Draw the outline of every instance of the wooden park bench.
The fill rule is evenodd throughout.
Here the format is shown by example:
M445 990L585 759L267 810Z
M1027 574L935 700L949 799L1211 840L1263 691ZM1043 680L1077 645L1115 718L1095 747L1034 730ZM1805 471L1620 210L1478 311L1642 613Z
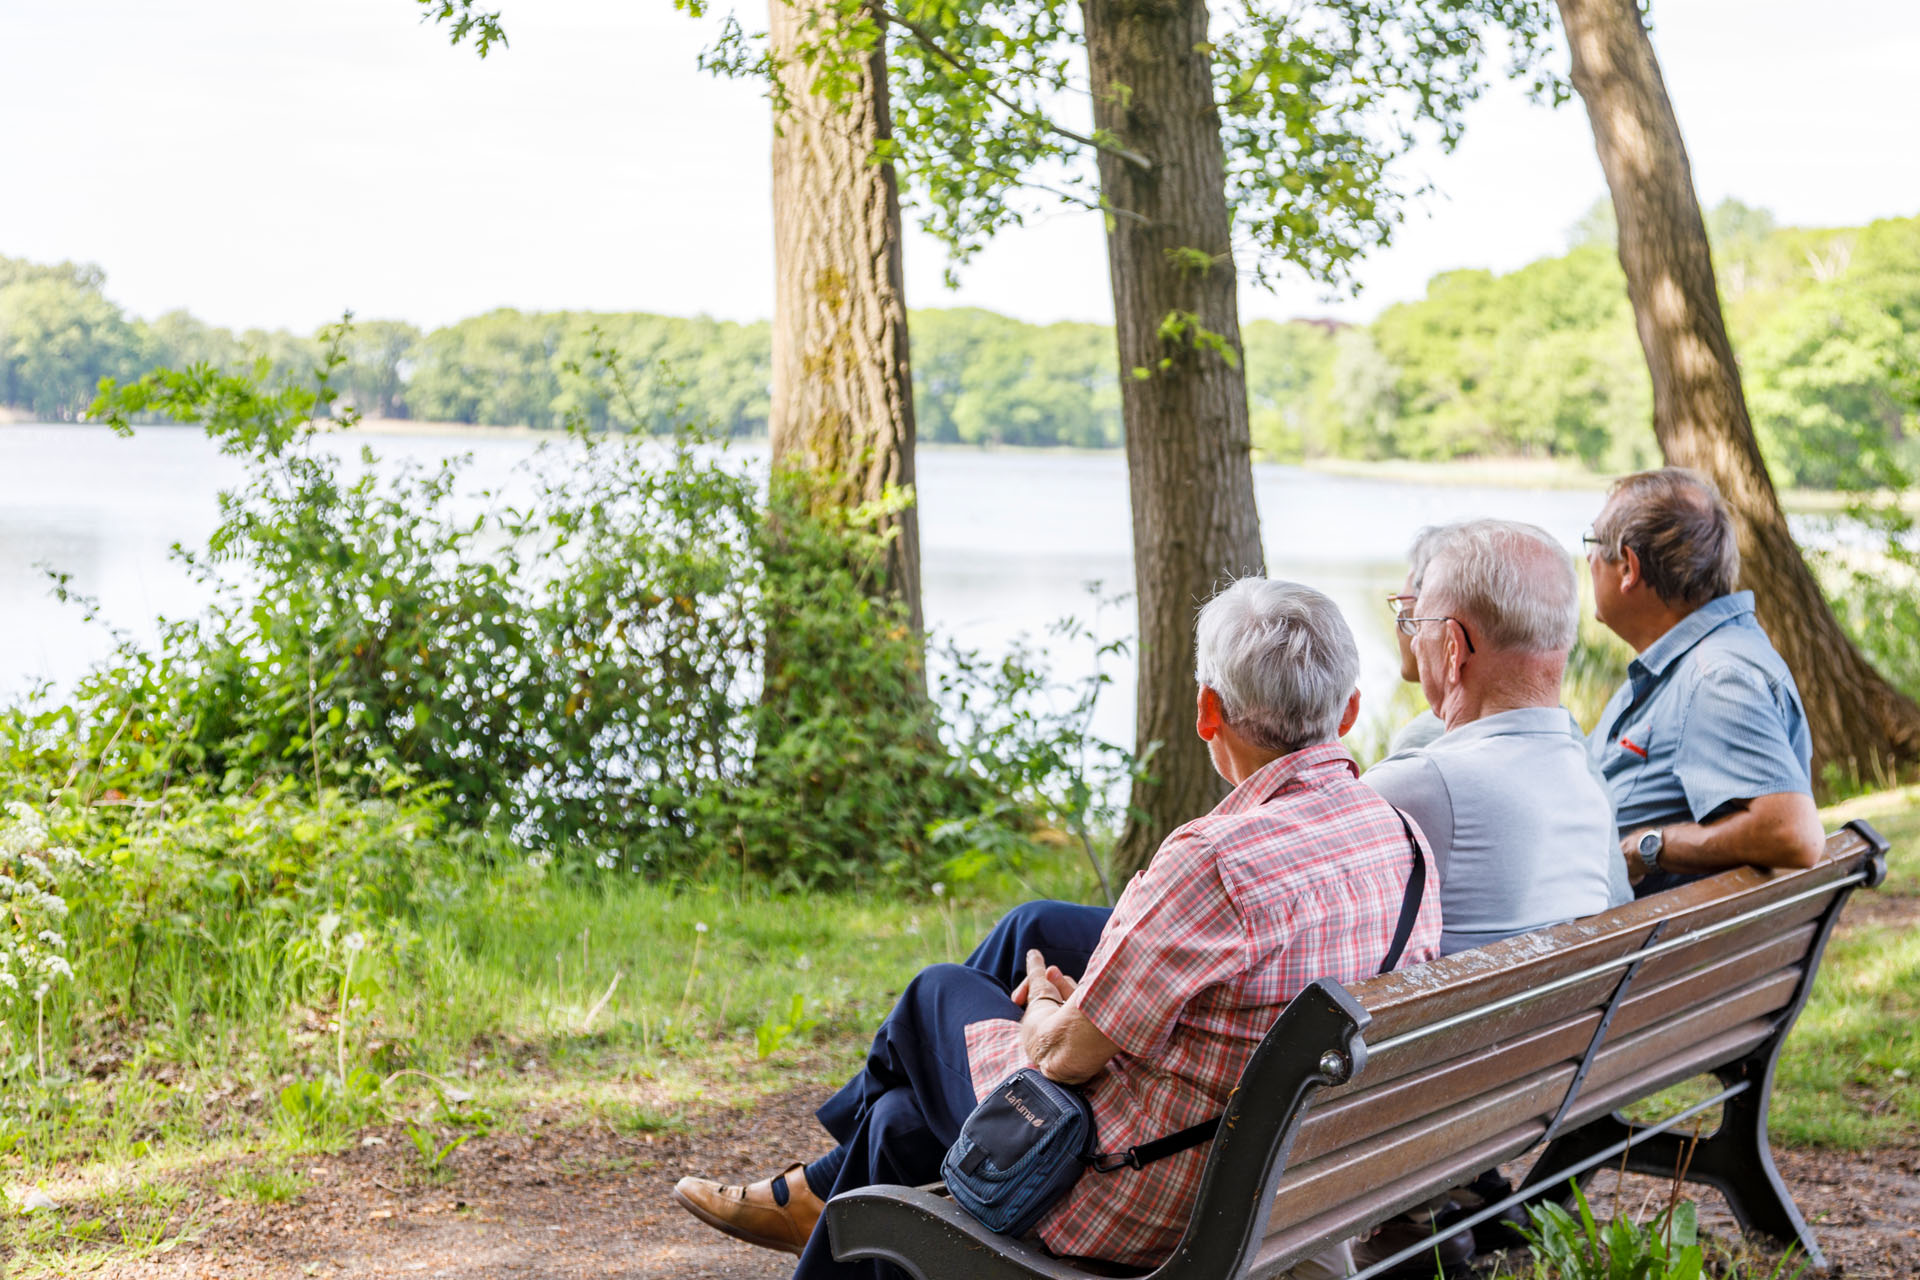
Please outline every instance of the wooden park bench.
M1883 881L1887 844L1869 824L1855 821L1828 839L1825 861L1794 872L1731 871L1600 914L1344 987L1321 979L1293 999L1257 1049L1227 1104L1184 1237L1155 1279L1271 1277L1544 1143L1516 1195L1445 1228L1455 1231L1606 1167L1694 1181L1720 1189L1742 1227L1797 1245L1817 1268L1825 1261L1770 1158L1766 1122L1772 1077L1782 1046L1809 993L1825 944L1851 891ZM992 1234L935 1187L875 1186L834 1197L825 1211L835 1257L889 1260L922 1280L1114 1275L1112 1266L1053 1257L1035 1243ZM1638 1126L1619 1110L1703 1074L1718 1082L1710 1097ZM1719 1107L1719 1126L1693 1144L1685 1126ZM1358 1273L1363 1278L1431 1248L1430 1240Z

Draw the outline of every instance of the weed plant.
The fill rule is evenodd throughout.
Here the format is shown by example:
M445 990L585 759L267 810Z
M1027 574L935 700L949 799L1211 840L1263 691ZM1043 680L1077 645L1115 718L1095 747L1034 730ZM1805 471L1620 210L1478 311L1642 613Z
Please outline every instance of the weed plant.
M1622 1213L1605 1222L1599 1221L1582 1188L1570 1183L1573 1211L1553 1201L1528 1206L1530 1225L1519 1228L1528 1245L1529 1263L1511 1271L1502 1262L1492 1276L1511 1276L1516 1280L1701 1280L1709 1275L1722 1280L1796 1280L1805 1270L1805 1261L1793 1252L1762 1271L1749 1262L1709 1249L1698 1233L1696 1204L1680 1197L1677 1181L1662 1209L1644 1223Z

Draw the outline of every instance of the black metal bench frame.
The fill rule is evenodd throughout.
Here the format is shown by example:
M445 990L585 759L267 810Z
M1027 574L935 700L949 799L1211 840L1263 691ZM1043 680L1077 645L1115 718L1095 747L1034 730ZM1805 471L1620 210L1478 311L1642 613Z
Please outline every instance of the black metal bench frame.
M1365 1037L1373 1016L1336 981L1317 980L1290 1002L1256 1051L1227 1103L1219 1134L1208 1156L1192 1217L1175 1252L1150 1274L1157 1280L1255 1280L1277 1274L1354 1234L1352 1228L1294 1241L1279 1253L1261 1250L1272 1203L1308 1105L1319 1092L1360 1078L1370 1057L1616 970L1623 975L1541 1141L1544 1145L1515 1195L1445 1229L1452 1232L1529 1199L1550 1195L1606 1166L1671 1178L1685 1160L1685 1179L1719 1189L1742 1227L1799 1247L1816 1270L1825 1270L1825 1259L1773 1163L1767 1137L1768 1103L1779 1053L1808 996L1839 912L1856 887L1876 887L1885 879L1887 843L1869 824L1855 820L1844 827L1865 843L1864 856L1849 876L1665 939L1657 924L1638 950L1370 1045ZM1613 1016L1643 962L1825 894L1832 896L1820 913L1797 987L1760 1043L1723 1061L1706 1063L1684 1078L1710 1073L1721 1084L1714 1096L1640 1128L1613 1109L1561 1133ZM832 1199L824 1215L835 1257L883 1259L921 1280L1013 1280L1024 1277L1070 1280L1116 1272L1100 1264L1055 1257L1030 1240L1013 1240L988 1232L934 1187L869 1187ZM1719 1126L1704 1138L1681 1135L1678 1126L1716 1106L1723 1107ZM1429 1240L1379 1262L1354 1277L1363 1280L1432 1247ZM1665 1080L1618 1105L1639 1101L1676 1081ZM1369 1226L1409 1206L1404 1203L1381 1212Z

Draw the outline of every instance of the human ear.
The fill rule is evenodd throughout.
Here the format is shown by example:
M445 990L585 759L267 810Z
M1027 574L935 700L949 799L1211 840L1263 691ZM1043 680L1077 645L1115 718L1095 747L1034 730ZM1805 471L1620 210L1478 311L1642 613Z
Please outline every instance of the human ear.
M1349 733L1358 720L1361 702L1360 690L1356 688L1351 695L1342 716L1339 726L1338 734L1343 737Z
M1624 591L1638 585L1644 585L1644 580L1641 570L1641 563L1637 552L1623 544L1620 550L1620 557L1618 562L1620 577L1620 589Z
M1226 721L1217 691L1203 685L1198 690L1197 702L1196 733L1204 741L1212 741Z

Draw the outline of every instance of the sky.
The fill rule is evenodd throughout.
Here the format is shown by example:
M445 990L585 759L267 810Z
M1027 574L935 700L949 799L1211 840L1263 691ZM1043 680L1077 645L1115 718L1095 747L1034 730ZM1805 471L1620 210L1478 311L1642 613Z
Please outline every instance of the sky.
M100 263L112 298L142 317L181 307L222 326L312 329L345 311L436 326L498 306L645 311L765 319L773 306L768 106L754 85L711 79L694 62L713 31L658 0L497 0L512 43L482 61L421 21L414 0L0 0L0 255ZM1784 225L1842 225L1920 213L1920 103L1911 86L1920 57L1920 0L1654 0L1654 39L1705 204L1730 196L1770 209ZM1550 110L1502 83L1473 108L1457 152L1419 151L1404 172L1435 189L1412 207L1395 243L1362 264L1358 289L1335 294L1296 278L1274 292L1243 286L1242 318L1326 315L1364 321L1392 302L1420 296L1433 273L1463 266L1508 270L1564 249L1567 229L1606 189L1578 101ZM944 250L915 231L904 249L910 307L982 305L1030 321L1111 320L1103 231L1096 216L1062 210L1007 233L963 269L958 291L943 286Z

